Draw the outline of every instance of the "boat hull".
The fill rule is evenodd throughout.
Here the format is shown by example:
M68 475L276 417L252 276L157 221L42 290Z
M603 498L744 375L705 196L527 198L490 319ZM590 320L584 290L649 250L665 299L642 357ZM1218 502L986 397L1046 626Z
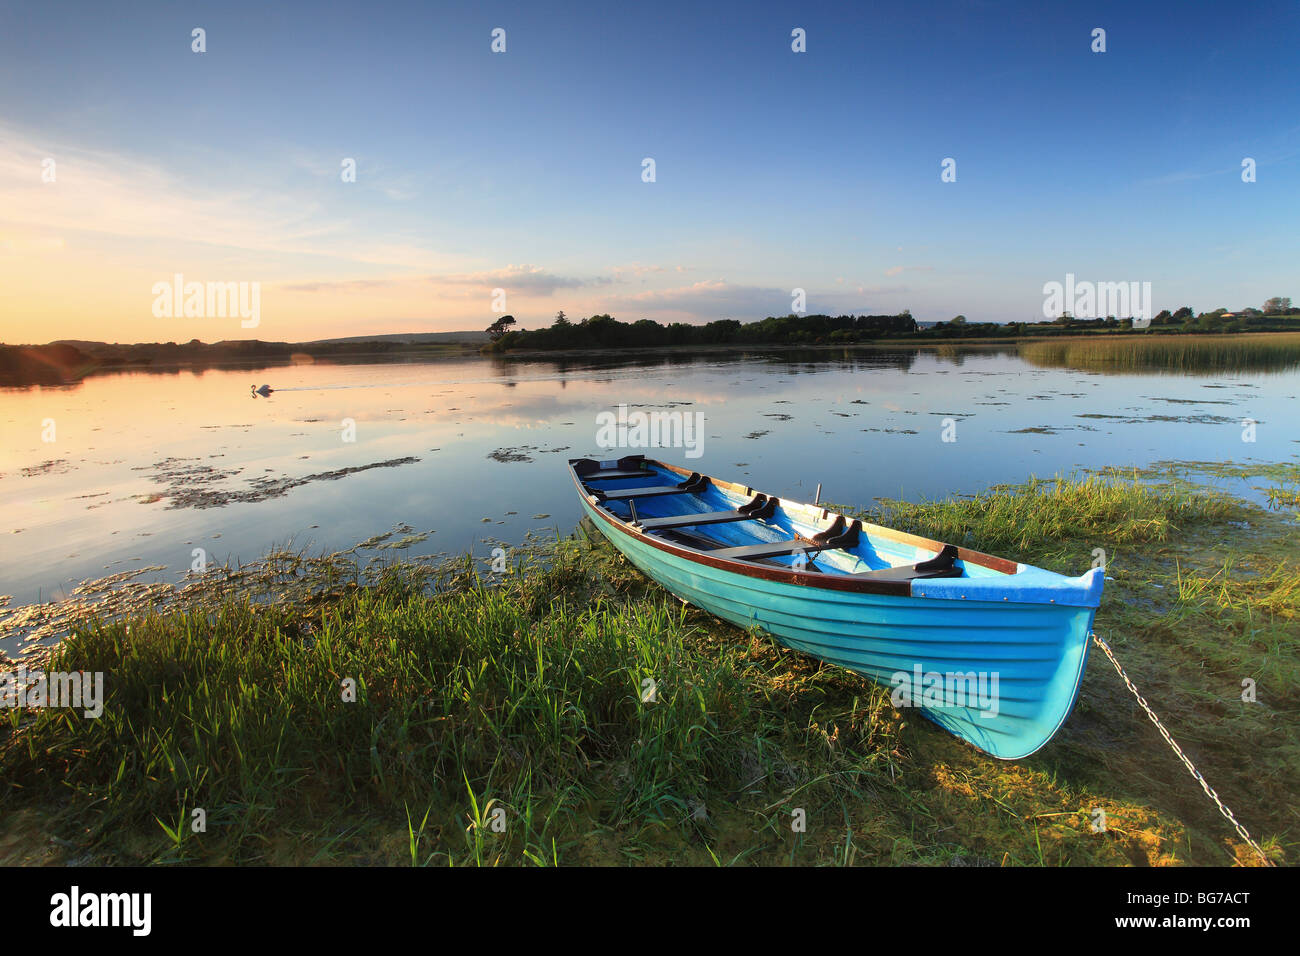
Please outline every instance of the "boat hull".
M758 627L788 647L851 670L890 687L896 705L918 707L928 719L989 754L1002 759L1020 759L1037 751L1055 734L1073 707L1086 663L1095 608L1058 603L1019 603L1007 600L937 600L921 597L833 589L738 573L656 545L628 529L584 496L581 500L586 515L632 564L676 596L742 628Z

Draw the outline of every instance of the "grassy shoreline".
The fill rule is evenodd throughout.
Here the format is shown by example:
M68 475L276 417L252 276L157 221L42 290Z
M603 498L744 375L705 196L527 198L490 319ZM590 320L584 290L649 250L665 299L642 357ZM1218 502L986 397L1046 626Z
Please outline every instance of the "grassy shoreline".
M587 864L1251 865L1256 861L1170 752L1100 654L1091 657L1077 709L1053 743L1024 762L997 762L890 703L887 690L684 607L601 542L577 536L502 576L479 574L468 562L438 570L397 563L361 585L345 575L273 605L227 594L205 607L82 624L45 666L106 673L105 715L90 721L75 711L0 711L0 863ZM1300 526L1293 511L1273 511L1195 486L1186 471L1036 481L941 503L881 502L865 513L890 524L1076 574L1104 547L1111 576L1097 626L1212 786L1279 863L1294 859L1300 786L1298 648ZM193 834L188 824L196 806L206 812L207 831ZM1258 703L1240 701L1241 680L1256 680ZM1295 464L1267 473L1270 481L1295 481ZM1105 809L1108 831L1092 833L1091 812ZM343 679L356 680L356 702L342 701ZM642 701L646 678L655 681L655 701ZM791 829L798 809L807 829Z

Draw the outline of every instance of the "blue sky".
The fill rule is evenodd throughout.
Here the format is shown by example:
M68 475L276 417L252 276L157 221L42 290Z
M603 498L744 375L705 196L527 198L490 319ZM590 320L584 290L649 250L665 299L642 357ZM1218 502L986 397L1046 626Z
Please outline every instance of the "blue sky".
M151 279L181 272L194 279L261 281L267 324L251 333L215 326L194 331L199 338L290 338L488 325L492 289L506 289L508 310L531 328L562 308L575 317L607 310L624 319L751 319L790 311L791 288L806 288L809 312L892 312L908 306L919 319L1032 320L1041 314L1043 284L1072 272L1082 279L1151 281L1155 308L1259 305L1271 294L1299 297L1300 93L1294 63L1300 8L1296 2L1106 4L717 4L444 4L145 3L117 4L9 4L0 13L0 216L1 338L167 339L149 311ZM40 161L58 161L58 183L40 183ZM357 183L339 181L342 158L357 159ZM955 158L957 182L940 182L940 161ZM791 52L792 28L807 31L807 53ZM191 52L192 28L206 29L207 52ZM1241 182L1242 158L1257 161L1257 182ZM655 158L657 182L641 182L642 158ZM489 50L494 27L506 29L506 53ZM1106 29L1106 53L1091 52L1093 28Z

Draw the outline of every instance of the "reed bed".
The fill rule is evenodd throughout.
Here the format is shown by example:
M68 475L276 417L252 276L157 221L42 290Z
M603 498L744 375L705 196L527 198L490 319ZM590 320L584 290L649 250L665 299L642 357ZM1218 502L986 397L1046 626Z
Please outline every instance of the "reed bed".
M1243 370L1286 371L1300 366L1300 332L1222 335L1163 335L1108 337L1077 337L1056 341L1030 341L1018 343L1019 355L1028 362L1039 367L1071 368L1089 371L1130 372L1156 372L1177 374L1237 372Z

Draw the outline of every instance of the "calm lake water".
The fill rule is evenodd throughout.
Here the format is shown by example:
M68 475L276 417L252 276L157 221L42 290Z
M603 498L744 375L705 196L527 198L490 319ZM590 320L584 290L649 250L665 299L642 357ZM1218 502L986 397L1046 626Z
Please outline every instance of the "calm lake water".
M255 560L276 544L334 552L390 530L410 545L389 555L471 552L486 559L495 541L521 542L529 531L572 531L580 515L564 466L570 456L615 457L640 450L598 447L598 415L625 403L630 410L702 414L701 457L688 459L681 448L650 454L786 497L811 499L819 481L826 500L864 504L878 496L918 498L977 492L993 484L1085 468L1181 460L1282 461L1300 452L1300 371L1205 375L1104 374L1032 366L1005 349L962 352L848 350L798 353L716 353L694 357L533 361L468 357L381 364L306 364L250 371L224 369L99 375L71 387L0 390L0 592L19 604L63 596L79 581L155 564L169 569L155 578L176 581L189 570L199 547L216 563ZM266 381L278 390L268 398L251 397L249 385ZM1255 442L1242 441L1245 418L1256 420Z

